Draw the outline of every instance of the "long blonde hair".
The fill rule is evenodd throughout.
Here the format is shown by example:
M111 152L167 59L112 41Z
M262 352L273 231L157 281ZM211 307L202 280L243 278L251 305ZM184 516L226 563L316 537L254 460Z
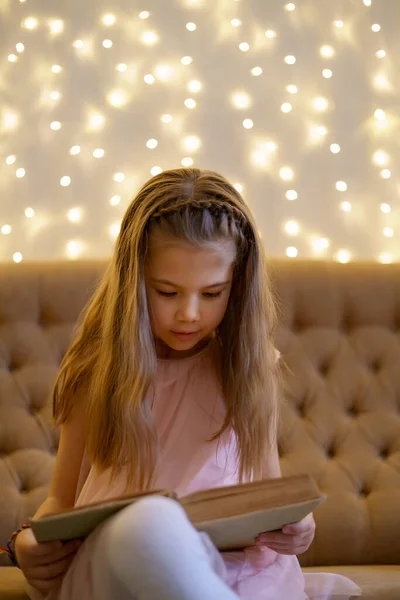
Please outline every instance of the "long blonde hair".
M139 490L146 490L154 486L158 459L158 442L148 400L148 393L156 374L157 358L150 324L143 273L151 228L157 225L177 237L198 244L225 238L233 239L238 249L231 295L225 315L215 335L222 349L220 378L226 407L226 419L213 439L218 439L231 426L236 434L239 480L260 478L264 475L268 453L275 448L278 413L278 372L273 341L277 318L276 308L267 277L264 253L257 229L251 214L238 191L223 176L211 171L187 168L166 171L150 179L140 190L125 213L113 256L96 291L80 317L74 341L64 357L53 390L53 411L56 424L62 424L68 418L78 391L85 388L85 406L88 425L86 447L89 458L100 470L110 468L113 477L123 468L127 468L129 483Z

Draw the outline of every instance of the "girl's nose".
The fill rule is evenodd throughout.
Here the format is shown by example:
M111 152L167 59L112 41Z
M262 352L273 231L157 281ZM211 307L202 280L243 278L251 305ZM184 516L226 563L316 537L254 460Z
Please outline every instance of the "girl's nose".
M178 312L177 317L179 321L186 322L195 322L199 320L199 303L197 298L190 298L183 302Z

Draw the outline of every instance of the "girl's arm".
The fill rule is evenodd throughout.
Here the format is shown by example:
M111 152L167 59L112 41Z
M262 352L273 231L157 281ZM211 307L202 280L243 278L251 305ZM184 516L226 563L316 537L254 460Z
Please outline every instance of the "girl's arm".
M38 517L46 513L55 512L59 510L67 509L74 506L77 486L85 445L85 438L86 424L83 404L78 397L71 412L66 422L61 425L60 440L50 489L47 497L34 516Z

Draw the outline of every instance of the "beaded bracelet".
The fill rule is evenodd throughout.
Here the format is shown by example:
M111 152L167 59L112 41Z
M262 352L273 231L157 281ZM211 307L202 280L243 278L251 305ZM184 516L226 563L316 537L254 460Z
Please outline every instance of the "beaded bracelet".
M24 523L21 527L13 532L6 545L6 548L0 548L0 554L7 554L13 566L19 567L18 563L17 558L13 549L12 545L16 538L18 534L22 531L31 527L30 523Z

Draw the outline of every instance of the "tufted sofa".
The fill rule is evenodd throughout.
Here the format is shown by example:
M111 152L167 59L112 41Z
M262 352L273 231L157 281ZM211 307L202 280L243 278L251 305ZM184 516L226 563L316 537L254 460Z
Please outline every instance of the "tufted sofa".
M400 265L380 265L372 263L337 264L320 262L272 260L271 273L282 311L278 343L282 356L285 386L285 399L279 442L279 450L283 474L311 472L329 499L316 511L317 531L315 542L301 560L304 570L339 572L350 577L363 589L363 598L370 600L400 600ZM45 497L51 477L59 434L52 428L49 395L61 358L66 350L78 315L91 294L106 265L102 262L49 263L0 264L0 546L4 546L11 532L36 510ZM24 599L22 572L7 565L8 560L4 555L0 560L0 600Z

